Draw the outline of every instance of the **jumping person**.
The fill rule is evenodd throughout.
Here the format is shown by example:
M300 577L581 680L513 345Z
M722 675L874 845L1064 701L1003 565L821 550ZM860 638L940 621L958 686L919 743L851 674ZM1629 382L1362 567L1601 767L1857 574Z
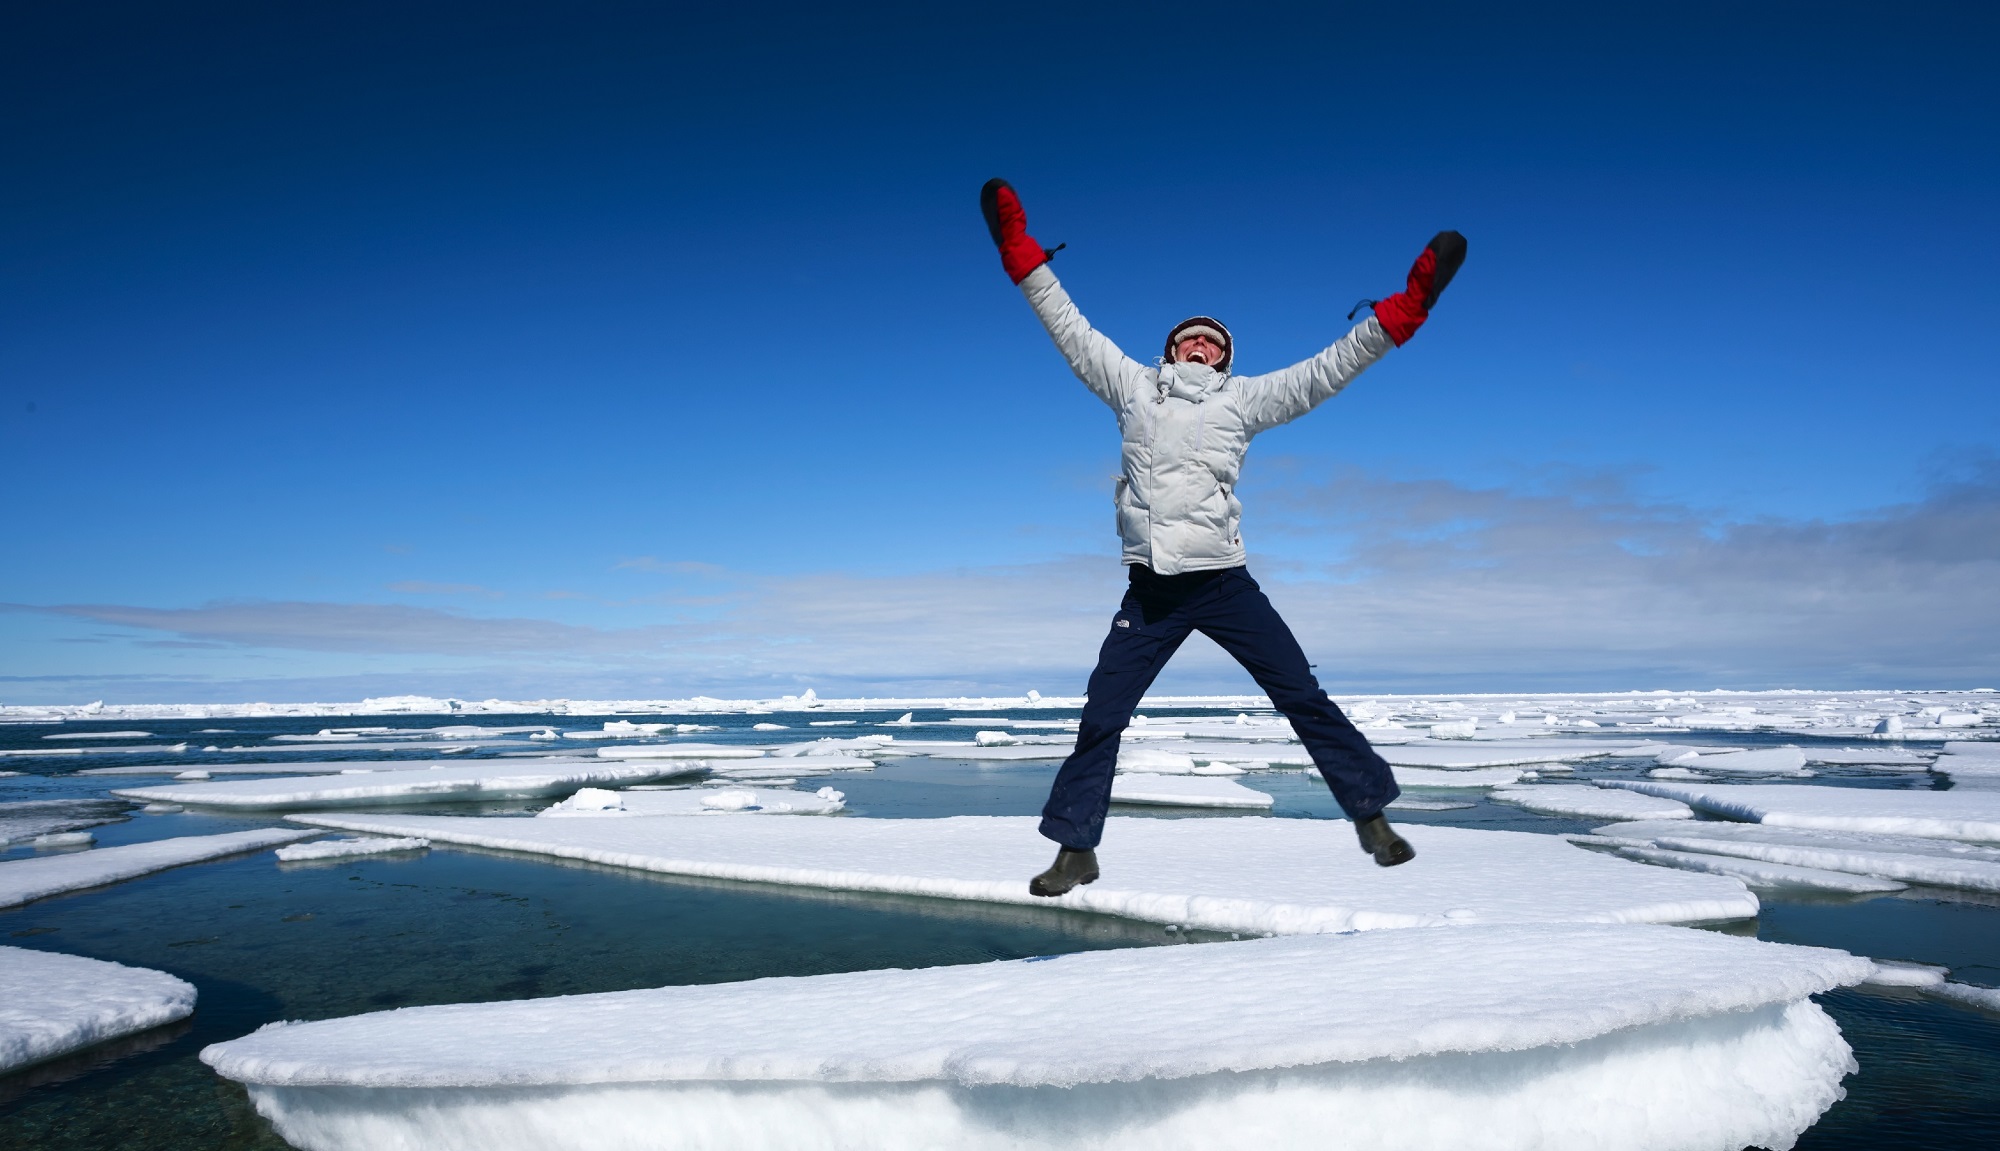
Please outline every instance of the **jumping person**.
M1266 375L1232 376L1233 340L1223 323L1203 315L1184 320L1169 332L1162 357L1152 368L1134 361L1085 321L1047 265L1054 254L1028 235L1021 202L1007 181L994 178L982 188L981 207L1008 276L1020 287L1076 376L1116 413L1122 440L1122 466L1114 503L1130 583L1090 676L1075 749L1059 770L1041 818L1040 833L1060 846L1054 865L1030 881L1031 894L1054 898L1099 877L1094 851L1101 840L1122 732L1144 693L1191 631L1200 630L1241 663L1290 722L1377 865L1388 867L1410 861L1415 853L1381 813L1400 792L1388 765L1321 689L1298 642L1246 569L1235 486L1249 442L1256 434L1299 417L1330 398L1390 349L1409 341L1465 258L1465 239L1451 230L1434 236L1409 273L1405 291L1373 303L1374 314L1314 358Z

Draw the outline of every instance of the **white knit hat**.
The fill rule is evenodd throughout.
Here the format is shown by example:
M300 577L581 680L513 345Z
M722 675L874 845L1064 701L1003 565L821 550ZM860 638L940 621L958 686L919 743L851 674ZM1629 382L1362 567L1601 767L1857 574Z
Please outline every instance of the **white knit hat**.
M1227 370L1233 361L1233 340L1225 326L1219 320L1205 316L1195 316L1180 322L1170 332L1166 341L1164 356L1169 361L1173 360L1175 346L1182 340L1196 336L1207 336L1222 348L1222 361L1214 366L1219 370Z

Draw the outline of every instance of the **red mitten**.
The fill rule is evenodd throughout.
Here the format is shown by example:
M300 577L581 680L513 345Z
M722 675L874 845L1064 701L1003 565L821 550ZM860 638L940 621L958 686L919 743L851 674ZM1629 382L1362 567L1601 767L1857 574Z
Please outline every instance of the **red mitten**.
M1432 239L1409 271L1406 290L1374 304L1374 314L1396 347L1405 344L1428 317L1428 312L1464 261L1467 246L1465 238L1455 231L1442 231Z
M1049 261L1065 244L1046 251L1026 232L1025 213L1015 192L1005 180L995 177L982 186L981 207L993 240L1000 252L1004 270L1017 285L1036 268Z

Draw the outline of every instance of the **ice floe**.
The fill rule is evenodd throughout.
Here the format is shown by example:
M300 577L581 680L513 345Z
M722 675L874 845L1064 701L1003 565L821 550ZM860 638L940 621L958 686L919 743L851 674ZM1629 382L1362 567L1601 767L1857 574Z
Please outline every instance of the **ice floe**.
M1621 856L1647 863L1736 877L1757 888L1800 888L1857 894L1891 892L1905 889L1904 883L1874 877L1726 856L1685 851L1621 846L1618 851Z
M1594 838L1619 844L1725 856L1944 887L2000 893L2000 849L1938 839L1874 833L1805 829L1766 824L1643 821L1596 828Z
M497 1003L432 1006L267 1028L201 1053L221 1075L245 1083L257 1108L294 1144L319 1149L401 1146L645 1147L1102 1148L1322 1147L1333 1124L1343 1140L1376 1148L1786 1148L1842 1094L1841 1080L1856 1067L1846 1041L1809 995L1867 979L1874 965L1844 953L1661 928L1551 926L1445 929L1107 951L914 971L885 970ZM1088 1005L1089 1025L1080 1031L1074 1013L1047 1004Z
M1692 922L1754 916L1757 900L1738 880L1648 867L1572 846L1556 836L1429 826L1402 829L1419 853L1418 864L1380 869L1357 846L1344 821L1110 818L1100 855L1104 877L1055 901L1029 896L1026 879L1047 866L1048 842L1038 835L1034 818L966 816L938 819L723 820L719 819L537 819L314 813L289 818L311 826L534 853L672 874L848 890L1071 908L1147 921L1226 931L1288 934L1477 922Z
M348 839L330 839L294 844L279 848L274 854L282 862L309 861L419 851L431 846L426 839L411 837L388 838L380 837L363 837Z
M1111 794L1111 801L1130 804L1235 809L1267 809L1273 806L1273 797L1229 779L1209 776L1121 773L1114 776Z
M702 770L699 766L676 762L638 763L591 759L587 760L489 760L416 770L377 771L355 774L157 786L114 790L115 795L147 802L167 802L236 809L277 810L391 803L436 802L505 798L527 798L563 794L583 786L641 783Z
M816 792L731 787L726 789L689 789L616 792L586 787L573 796L538 813L538 818L716 815L738 813L771 814L832 814L845 808L845 795L831 787L822 787Z
M31 841L45 835L70 832L122 821L130 805L121 801L96 799L49 799L0 803L0 847L12 842Z
M762 758L767 754L763 749L740 746L699 743L680 743L621 746L611 746L598 749L597 756L607 759L703 759Z
M1498 787L1516 783L1528 773L1512 768L1496 768L1453 770L1430 769L1409 767L1392 767L1392 772L1399 785L1407 787L1470 788Z
M0 945L0 1074L182 1019L193 1012L197 990L187 982L158 971L57 953Z
M1693 810L1681 802L1620 790L1610 790L1581 784L1560 784L1497 788L1492 794L1493 798L1544 814L1620 820L1685 819L1693 817Z
M1804 771L1807 761L1805 753L1797 748L1785 747L1743 751L1728 751L1708 753L1692 748L1672 748L1659 752L1655 758L1662 766L1695 770L1705 773L1796 775Z
M105 885L184 865L273 847L310 837L310 833L289 829L260 829L207 836L183 837L99 849L0 862L0 908L11 907L53 895Z
M1709 785L1641 780L1606 780L1605 785L1678 800L1709 814L1771 825L2000 843L2000 792L1959 790L1943 791L1792 785Z

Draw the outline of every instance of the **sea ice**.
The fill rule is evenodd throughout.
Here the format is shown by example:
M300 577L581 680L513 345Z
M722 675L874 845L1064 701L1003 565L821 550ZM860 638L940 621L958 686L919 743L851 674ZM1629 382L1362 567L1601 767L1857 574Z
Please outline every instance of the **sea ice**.
M1634 847L1619 847L1619 854L1646 863L1736 877L1757 888L1801 888L1849 893L1878 893L1905 890L1905 885L1896 881L1833 871L1687 851Z
M196 999L195 987L164 972L56 953L0 945L0 1074L181 1019L192 1013Z
M294 844L279 848L275 853L279 861L296 862L417 851L430 847L429 841L421 838L396 838L364 837L349 839L334 839Z
M278 1024L202 1051L203 1061L248 1087L255 1106L295 1145L321 1150L388 1147L569 1148L821 1147L1014 1149L1085 1146L1102 1149L1319 1148L1336 1129L1342 1142L1390 1151L1443 1148L1567 1151L1786 1148L1836 1100L1855 1065L1848 1043L1809 995L1867 979L1874 965L1844 953L1665 928L1568 926L1452 928L1117 950L921 970L882 970L509 1002L419 1007L310 1023ZM1079 1029L1075 1013L1044 1004L1088 1005L1089 1026Z
M122 821L130 805L119 801L92 799L51 799L0 803L0 847L12 842L29 841L45 835L69 832Z
M1068 908L1221 931L1292 934L1472 922L1690 922L1746 918L1756 914L1757 899L1737 880L1646 867L1573 846L1555 836L1428 826L1403 828L1420 855L1418 865L1382 870L1357 848L1346 823L1314 820L1160 819L1112 816L1100 854L1104 877L1055 901L1029 896L1026 879L1047 866L1047 846L1031 817L789 820L476 818L353 813L297 815L291 820L312 826L534 853L673 874L814 887Z
M1499 788L1492 792L1493 798L1545 814L1621 820L1662 819L1684 819L1693 817L1692 809L1677 801L1578 784L1558 784Z
M1596 830L1595 838L1618 843L1727 856L1959 889L2000 892L2000 849L1930 838L1707 821L1672 823L1652 821L1605 826Z
M1111 801L1130 804L1215 808L1267 809L1273 806L1273 797L1226 778L1186 774L1172 775L1137 773L1121 773L1113 777Z
M1518 782L1527 773L1515 768L1458 769L1445 770L1405 767L1391 767L1395 780L1403 787L1475 788L1504 786Z
M696 743L679 743L629 746L613 746L600 748L597 753L600 758L629 760L634 759L734 759L763 758L766 753L761 749L740 746Z
M1605 785L1678 800L1709 814L1772 825L2000 843L2000 793L1989 791L1924 791L1804 785L1709 785L1633 780L1607 780Z
M1925 989L1929 995L2000 1014L2000 988L1983 987L1954 982L1944 982L1937 986Z
M1544 741L1535 743L1497 744L1480 743L1446 747L1420 744L1388 747L1379 753L1394 766L1466 769L1551 763L1605 757L1623 753L1612 745L1576 741Z
M536 797L567 793L583 785L640 783L701 770L701 766L675 762L649 764L593 759L585 760L487 760L426 769L370 772L363 774L173 785L114 790L113 794L132 799L240 809L275 810L395 803L458 801L479 799Z
M585 788L569 799L538 812L538 817L647 816L681 816L737 813L780 814L831 814L844 809L844 794L830 787L821 787L816 793L790 790L734 788L723 790L659 790L615 792Z
M1874 960L1875 969L1864 982L1869 985L1929 989L1943 986L1949 969L1940 966L1887 960Z
M1798 748L1782 747L1756 750L1702 754L1690 749L1677 752L1662 752L1656 759L1660 764L1714 773L1783 775L1803 773L1806 763L1805 753Z
M309 833L286 829L260 829L207 836L183 837L99 849L0 862L0 908L12 907L55 894L101 886L184 865L258 850L311 837Z

